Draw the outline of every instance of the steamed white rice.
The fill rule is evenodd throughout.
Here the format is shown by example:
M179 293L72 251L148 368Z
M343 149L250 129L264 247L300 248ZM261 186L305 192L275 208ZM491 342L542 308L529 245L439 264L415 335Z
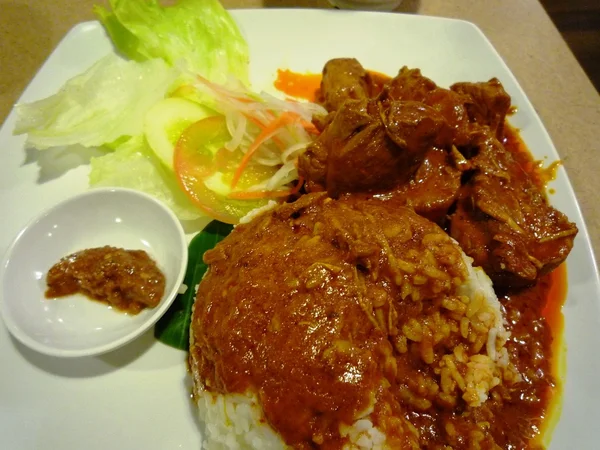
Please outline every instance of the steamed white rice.
M491 316L493 325L489 329L486 345L480 353L466 358L467 372L459 386L464 392L464 398L470 406L478 406L487 400L490 389L502 382L504 373L509 372L514 381L520 377L509 364L508 355L504 346L510 334L506 331L501 305L494 292L491 281L482 269L472 267L472 260L463 253L463 257L468 273L466 282L458 288L457 293L470 299L470 306L475 305L472 320L476 320L476 316L484 317L488 323ZM208 450L260 449L268 450L289 448L275 430L268 424L256 395L252 391L245 394L228 394L224 395L201 390L195 396L200 420L205 425L202 448ZM343 450L380 450L389 449L386 434L374 426L370 416L371 409L358 416L353 424L341 424L339 428L340 436L347 438L348 442L344 445ZM443 364L455 365L458 358L452 354L443 358ZM417 433L410 424L406 424L406 433ZM265 211L256 211L257 215ZM270 209L272 204L264 209Z

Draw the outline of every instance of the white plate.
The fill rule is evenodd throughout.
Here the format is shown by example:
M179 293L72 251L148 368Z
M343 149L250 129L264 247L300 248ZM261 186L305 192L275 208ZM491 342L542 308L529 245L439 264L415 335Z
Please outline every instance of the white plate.
M172 211L160 201L144 193L124 188L95 188L71 197L47 210L22 230L7 251L0 270L0 310L4 323L14 337L29 347L47 355L62 357L94 356L114 350L128 343L150 329L167 310L175 298L185 275L187 263L187 240L180 222ZM165 276L165 291L156 308L147 308L135 315L124 314L103 303L90 301L80 294L52 300L45 297L47 272L60 259L75 252L108 245L129 250L145 250Z
M79 361L65 361L39 356L12 340L4 328L0 328L0 448L13 450L38 449L194 449L200 448L200 431L190 406L184 354L155 342L151 333L111 354ZM403 65L421 68L424 74L443 86L459 81L478 81L499 77L519 111L511 119L537 159L556 160L558 155L531 104L503 61L480 31L472 24L454 20L394 14L299 10L250 10L233 12L249 42L251 53L251 78L255 88L270 87L278 69L287 67L297 71L319 71L329 58L345 56L356 57L367 68L393 75ZM600 440L600 391L595 378L600 371L600 360L595 357L600 335L600 284L583 220L565 171L561 168L552 186L556 191L550 201L579 225L580 231L568 260L569 294L564 308L568 374L565 386L563 411L550 449L596 449ZM86 190L88 168L85 164L58 176L49 169L42 174L43 184L38 183L39 169L23 149L24 138L11 136L16 116L11 113L0 133L0 205L2 216L0 235L0 252L4 252L15 233L33 217L71 193ZM51 94L68 78L79 73L112 49L98 23L85 23L74 28L64 39L25 92L21 101L32 101Z

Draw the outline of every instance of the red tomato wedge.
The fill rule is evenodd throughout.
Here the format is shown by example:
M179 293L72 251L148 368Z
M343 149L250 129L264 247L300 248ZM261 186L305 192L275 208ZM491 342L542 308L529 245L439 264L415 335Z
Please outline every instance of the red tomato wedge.
M249 167L241 177L233 190L231 186L234 175L245 155L241 150L229 151L223 147L231 139L224 116L213 116L194 123L183 132L175 147L173 166L179 184L188 197L209 216L222 222L235 224L251 210L264 205L268 202L269 198L246 198L243 194L247 188L271 177L275 173L275 168L256 165Z

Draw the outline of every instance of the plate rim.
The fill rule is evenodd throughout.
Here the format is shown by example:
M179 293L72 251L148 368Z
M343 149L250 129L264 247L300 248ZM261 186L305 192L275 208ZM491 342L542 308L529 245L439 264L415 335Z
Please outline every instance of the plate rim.
M461 19L398 13L393 14L377 12L353 11L323 10L314 8L241 8L229 10L237 21L236 14L267 15L265 14L283 13L288 14L296 12L323 15L349 15L366 14L376 16L384 15L409 17L413 20L432 20L466 25L474 29L504 67L506 74L510 76L513 82L517 86L541 127L544 138L549 144L553 154L560 159L560 155L544 123L515 75L481 29L474 23ZM559 170L564 172L564 185L560 188L567 190L569 194L575 201L573 206L577 215L577 222L582 225L579 230L578 242L588 262L591 262L594 274L593 285L597 295L600 291L600 275L598 271L598 266L587 224L578 199L564 164ZM77 23L63 36L57 45L43 62L20 95L16 103L20 102L46 67L52 57L59 48L74 35L78 33L86 27L93 26L102 28L101 24L96 20ZM0 128L0 135L9 124L14 124L15 105L14 104ZM563 391L561 396L563 396L568 373L563 381ZM568 298L571 285L566 293ZM568 351L564 351L565 359ZM598 296L593 300L598 302ZM11 135L13 130L8 130Z

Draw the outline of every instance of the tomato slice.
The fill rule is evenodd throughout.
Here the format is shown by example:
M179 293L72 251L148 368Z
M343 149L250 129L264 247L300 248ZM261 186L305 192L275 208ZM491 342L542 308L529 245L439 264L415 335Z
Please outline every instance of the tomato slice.
M269 199L235 199L228 197L232 193L231 184L235 170L241 162L243 154L240 150L230 151L223 147L231 139L224 116L213 116L198 121L187 127L180 137L175 147L173 165L178 182L188 197L202 210L211 217L222 222L234 224L251 210L266 204ZM238 192L269 178L275 173L276 168L254 165L247 167L234 190Z

